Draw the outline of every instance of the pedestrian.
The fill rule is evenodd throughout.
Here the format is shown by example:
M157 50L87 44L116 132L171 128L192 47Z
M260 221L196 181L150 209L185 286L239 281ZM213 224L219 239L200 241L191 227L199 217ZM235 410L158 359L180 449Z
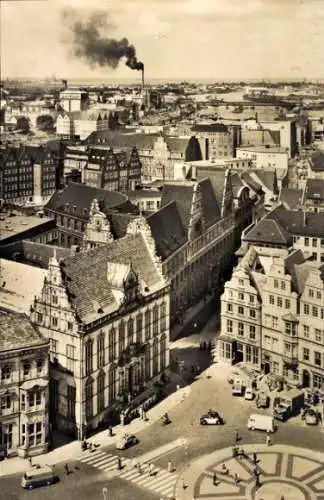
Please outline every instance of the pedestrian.
M269 446L271 445L271 437L269 433L267 433L266 440L266 445Z
M255 489L257 490L259 489L261 485L259 475L257 475L255 479Z
M153 464L150 463L149 466L149 476L152 476L153 474Z
M235 457L238 455L238 450L237 446L234 446L232 449L232 456Z
M124 413L122 410L120 413L120 422L121 426L124 426Z
M185 489L186 489L187 485L186 484L184 478L182 478L182 488Z
M245 452L243 448L242 447L239 451L239 459L243 459L245 456Z
M229 471L226 466L224 462L222 465L222 470L223 474L228 474Z
M113 429L111 425L110 424L108 428L109 436L110 437L114 436L113 435Z
M238 430L235 430L235 444L238 444L240 440Z
M122 464L121 459L119 456L117 459L117 470L121 470L122 468Z
M256 465L257 463L257 456L256 452L253 452L253 464Z
M172 464L170 459L168 462L168 472L171 473L172 471Z
M253 473L256 478L259 474L259 472L257 468L258 467L254 467L253 472Z
M66 473L68 476L70 472L67 462L64 466L64 468L66 472Z
M137 466L138 472L140 474L142 474L142 470L141 465L139 462Z
M217 486L217 476L215 471L213 474L213 485L216 486Z
M237 485L239 481L239 477L237 473L235 473L234 476L234 481L235 485Z

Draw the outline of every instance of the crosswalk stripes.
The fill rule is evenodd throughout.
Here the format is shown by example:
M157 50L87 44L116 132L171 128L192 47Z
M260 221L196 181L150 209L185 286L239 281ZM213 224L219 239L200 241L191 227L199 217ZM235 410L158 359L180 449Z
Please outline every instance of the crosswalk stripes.
M138 468L134 468L123 471L119 476L120 478L131 482L139 486L153 491L166 497L172 497L175 485L179 477L177 474L169 472L156 466L154 466L153 474L150 477L149 472L149 468L148 464L143 464L141 467L141 472L138 471Z
M87 454L79 456L78 459L81 462L94 467L105 472L116 471L117 467L118 456L114 455L98 450L88 453ZM130 459L122 457L122 466L126 468L130 461Z

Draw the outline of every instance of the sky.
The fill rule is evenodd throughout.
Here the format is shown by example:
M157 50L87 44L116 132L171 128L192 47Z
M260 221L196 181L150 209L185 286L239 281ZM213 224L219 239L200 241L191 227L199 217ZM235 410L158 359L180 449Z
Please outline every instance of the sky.
M110 26L108 37L119 39L126 37L136 48L137 56L145 65L146 78L175 79L208 79L223 80L238 79L305 78L309 79L324 78L324 0L1 0L1 76L39 78L54 75L58 78L80 78L111 79L132 78L139 81L140 75L126 67L123 60L115 70L108 67L91 67L72 54L71 34L62 14L66 9L73 9L81 19L86 20L97 10L107 13Z

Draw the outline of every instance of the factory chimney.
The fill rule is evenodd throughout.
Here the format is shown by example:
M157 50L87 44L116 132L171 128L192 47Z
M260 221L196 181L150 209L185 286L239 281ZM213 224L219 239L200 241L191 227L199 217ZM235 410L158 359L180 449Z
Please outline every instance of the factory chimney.
M63 89L66 90L68 85L67 80L66 79L62 79Z
M142 88L144 91L145 86L144 71L144 67L143 65L142 72Z

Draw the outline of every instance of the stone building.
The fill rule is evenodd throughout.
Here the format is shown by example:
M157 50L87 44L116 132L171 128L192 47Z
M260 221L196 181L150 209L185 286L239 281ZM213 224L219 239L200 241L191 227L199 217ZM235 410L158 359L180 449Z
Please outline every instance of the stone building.
M272 373L284 379L292 385L300 385L324 390L324 265L311 259L307 259L300 250L292 250L251 246L234 271L231 278L225 285L224 293L221 298L221 334L218 341L218 354L220 358L231 363L242 361L266 373Z
M108 410L126 400L133 400L151 387L153 383L169 366L169 289L161 273L159 264L148 248L141 234L129 234L111 243L78 254L59 263L55 257L50 259L48 275L45 280L41 295L35 298L31 315L32 319L44 336L50 340L51 378L50 394L52 423L53 427L83 438L86 432L102 423Z
M10 456L17 455L24 457L36 455L47 451L49 435L48 408L48 358L49 344L40 333L37 327L31 324L26 315L0 308L0 455Z
M199 141L202 154L202 158L206 160L230 157L234 157L237 140L236 133L233 128L221 123L215 123L213 124L196 124L191 128L191 132L196 136Z

